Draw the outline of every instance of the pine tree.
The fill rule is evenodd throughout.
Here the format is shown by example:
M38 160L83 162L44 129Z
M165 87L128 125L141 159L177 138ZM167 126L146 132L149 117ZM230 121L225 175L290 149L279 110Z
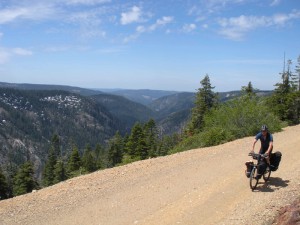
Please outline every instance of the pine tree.
M59 159L61 160L57 160L57 161L54 168L54 184L61 182L67 179L65 168L65 166L63 160Z
M8 156L9 162L6 168L7 174L8 193L8 198L12 198L13 196L13 192L14 178L16 175L18 171L18 169L16 165L12 162L13 158L11 151L8 154Z
M60 143L59 136L56 134L54 134L51 140L51 144L48 155L48 158L43 171L42 180L43 184L45 187L50 186L56 183L55 180L55 172L54 172L56 164L57 164L57 159L61 156Z
M269 98L269 102L272 106L271 110L283 121L287 121L290 125L299 123L299 108L300 110L299 101L299 94L297 90L297 86L295 81L294 76L291 71L290 67L292 63L290 59L287 62L288 66L287 71L284 70L282 74L281 72L282 83L278 83L275 85L276 87L273 95Z
M295 69L296 77L295 81L297 84L297 88L296 86L297 91L295 95L296 95L295 97L296 113L296 124L299 124L300 122L300 55L297 59L297 64Z
M55 154L57 158L60 157L61 157L60 142L59 136L56 134L54 134L51 140L51 146L53 147L54 151Z
M254 89L252 84L250 81L247 86L242 86L242 92L246 94L247 96L251 97L255 95Z
M32 163L28 161L21 166L16 175L14 178L13 195L15 196L25 194L31 192L35 188L37 188L37 183L34 178L34 172Z
M214 87L211 86L210 79L208 75L207 74L201 82L200 81L201 86L196 94L195 105L192 111L191 119L190 123L188 127L188 132L192 134L200 132L203 126L203 122L205 114L209 112L217 103L217 96L213 91Z
M298 91L300 91L300 55L297 59L297 63L298 63L296 66L296 70L295 68L296 74L298 76L297 80L298 78Z
M84 152L82 159L82 165L84 169L88 172L93 172L97 169L96 165L96 161L94 155L93 157L92 151L90 145L87 145Z
M54 171L55 166L57 162L57 158L56 153L54 149L54 147L51 147L49 151L48 159L45 165L42 177L42 180L43 184L45 187L53 185L55 183L54 180L55 176Z
M155 121L152 119L150 119L144 126L145 140L146 146L146 150L147 148L150 157L155 157L159 155L157 151L158 151L158 132Z
M3 173L1 167L0 168L0 200L5 199L8 197L8 186L6 178Z
M180 134L175 133L169 136L165 136L163 137L161 143L160 141L160 145L158 149L158 155L160 156L164 156L168 154L180 141L181 139Z
M109 141L108 156L109 165L112 167L122 162L124 149L124 144L121 136L118 131L117 131L114 137Z
M142 126L140 123L136 123L133 127L131 131L131 133L126 144L125 149L126 154L132 159L135 160L146 159L148 155L148 149L146 145L145 136L145 134Z
M67 165L67 171L68 177L72 177L76 176L79 170L80 170L81 164L81 160L77 146L74 145L73 148L72 152Z
M103 147L99 144L97 144L95 149L96 165L97 169L101 169L106 168L107 164L107 160L106 159L108 158L107 153Z

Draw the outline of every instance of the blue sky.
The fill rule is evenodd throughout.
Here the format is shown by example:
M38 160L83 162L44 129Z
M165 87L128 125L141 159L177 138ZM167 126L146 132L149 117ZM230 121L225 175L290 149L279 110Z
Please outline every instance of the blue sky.
M203 77L208 74L216 91L238 90L251 81L254 87L263 90L272 90L280 78L279 74L283 69L283 57L293 60L292 71L297 64L297 59L300 54L300 0L170 0L158 1L84 0L0 0L0 81L18 83L58 84L92 88L109 88L150 89L188 91L195 91Z

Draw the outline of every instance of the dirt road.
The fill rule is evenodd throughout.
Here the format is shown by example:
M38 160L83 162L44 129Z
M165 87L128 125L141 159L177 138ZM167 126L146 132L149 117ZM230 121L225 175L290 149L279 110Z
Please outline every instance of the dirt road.
M253 137L245 138L214 147L193 150L164 157L137 162L124 166L100 171L84 176L72 179L36 192L0 202L0 225L20 224L25 225L55 224L72 225L118 225L141 224L153 225L164 224L206 224L270 224L280 207L286 205L300 195L300 126L287 127L283 132L274 134L274 151L280 150L283 155L280 169L272 174L268 184L260 183L257 191L252 192L249 187L249 182L244 173L245 166L244 162L250 159L247 155L251 147Z

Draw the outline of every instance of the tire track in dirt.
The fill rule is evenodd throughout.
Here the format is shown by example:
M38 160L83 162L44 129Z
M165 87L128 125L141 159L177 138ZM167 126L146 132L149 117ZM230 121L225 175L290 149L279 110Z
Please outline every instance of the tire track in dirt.
M274 151L279 150L284 154L279 170L271 174L271 180L266 184L260 183L257 191L252 192L249 187L249 182L244 173L245 167L244 162L250 159L247 155L254 137L249 137L213 147L192 150L168 156L142 161L119 167L96 172L88 175L75 178L33 193L6 200L0 202L0 224L10 225L15 224L33 225L47 224L51 225L62 224L112 225L135 224L198 224L270 224L281 206L287 204L300 195L300 172L299 168L300 148L300 126L287 127L283 132L274 134Z

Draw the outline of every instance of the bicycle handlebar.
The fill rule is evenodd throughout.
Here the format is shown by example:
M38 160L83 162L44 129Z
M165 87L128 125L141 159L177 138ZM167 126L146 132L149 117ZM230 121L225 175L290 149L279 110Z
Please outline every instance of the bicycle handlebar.
M264 158L268 158L270 156L267 154L262 154L250 152L248 155L248 156L252 156L253 159L259 159L260 157Z

